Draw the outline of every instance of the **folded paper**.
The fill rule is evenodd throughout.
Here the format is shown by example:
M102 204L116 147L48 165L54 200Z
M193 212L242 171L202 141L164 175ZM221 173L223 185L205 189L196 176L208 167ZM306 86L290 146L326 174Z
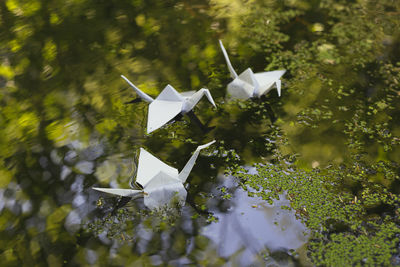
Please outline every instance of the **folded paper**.
M149 103L147 127L147 134L161 127L167 123L180 113L184 114L192 110L194 107L201 99L205 95L214 107L216 106L212 97L208 89L203 88L196 92L192 91L181 93L177 92L171 85L167 85L159 95L154 99L143 92L132 83L125 76L121 75L122 78L133 88L140 98Z
M281 95L281 82L280 78L287 70L281 70L265 72L255 73L249 68L247 69L239 75L234 70L230 61L227 53L223 45L221 39L219 42L230 72L233 81L228 84L227 89L228 93L228 97L239 99L247 99L252 98L259 97L269 92L275 85L279 96Z
M208 143L197 147L197 148L181 172L174 168L166 164L142 148L140 150L136 182L144 188L142 190L132 189L99 188L95 187L92 189L99 191L124 197L144 196L144 205L151 209L158 208L170 203L175 196L181 205L186 201L187 192L183 185L190 173L201 150L210 146L215 142L215 140Z

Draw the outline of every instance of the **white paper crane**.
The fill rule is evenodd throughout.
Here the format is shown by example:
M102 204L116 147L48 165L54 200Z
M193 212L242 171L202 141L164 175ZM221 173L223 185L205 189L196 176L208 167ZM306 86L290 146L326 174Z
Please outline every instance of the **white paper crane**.
M94 187L95 190L124 197L133 197L143 195L145 207L146 206L151 209L158 208L170 203L171 199L175 197L182 203L186 200L187 192L183 185L190 173L201 150L210 146L215 142L215 140L206 144L198 146L193 154L180 173L174 168L169 166L142 148L140 150L136 182L140 184L144 190L129 189L98 188Z
M168 84L158 96L154 99L142 91L129 81L125 76L121 75L122 78L134 89L141 99L150 103L148 111L147 134L161 127L167 123L180 113L184 114L192 110L199 101L205 95L214 107L216 106L212 97L208 89L203 88L198 91L190 91L182 93L177 92L172 86Z
M255 73L249 68L247 69L239 75L234 70L230 61L227 53L223 45L221 40L219 40L220 45L229 69L231 76L234 80L228 84L228 96L232 98L241 99L247 99L255 97L259 97L269 92L275 84L279 97L281 94L281 82L280 78L287 70L281 70L265 72Z

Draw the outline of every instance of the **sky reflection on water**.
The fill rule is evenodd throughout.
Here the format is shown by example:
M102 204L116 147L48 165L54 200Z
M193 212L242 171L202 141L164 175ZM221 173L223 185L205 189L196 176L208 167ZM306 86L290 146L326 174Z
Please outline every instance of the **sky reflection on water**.
M280 201L276 201L273 205L269 205L259 197L249 197L246 191L239 187L235 181L234 177L222 177L219 178L223 181L222 185L233 191L233 196L225 206L226 211L222 212L217 209L213 210L215 216L218 217L218 222L205 226L201 231L202 234L210 238L216 245L219 255L229 258L233 256L241 265L260 264L265 260L260 256L264 252L282 251L289 253L289 250L295 250L302 246L308 240L306 227L297 219L292 211L281 209L281 206L290 204L283 194ZM288 253L286 261L290 258Z

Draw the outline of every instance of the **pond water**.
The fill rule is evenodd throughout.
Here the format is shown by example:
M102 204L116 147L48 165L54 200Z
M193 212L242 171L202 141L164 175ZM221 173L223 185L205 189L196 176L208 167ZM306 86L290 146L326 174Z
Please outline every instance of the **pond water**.
M70 0L61 2L7 0L0 3L0 84L1 90L0 239L0 257L3 266L39 265L154 266L292 266L364 264L399 264L398 230L400 169L399 73L400 7L391 0L372 8L361 0L349 9L340 1L273 1L245 3L241 1L100 1ZM213 140L217 143L202 151L185 185L188 195L183 207L171 207L158 211L147 209L140 198L124 203L120 198L95 191L92 187L128 188L136 175L139 151L141 146L170 166L181 170L197 146ZM148 104L144 102L126 104L138 96L119 75L123 74L145 92L154 97L169 83L180 92L209 88L218 108L203 99L193 110L201 124L187 115L147 135L146 130ZM226 86L231 80L218 42L222 38L235 68L239 73L249 67L256 71L288 69L282 80L282 97L274 90L259 99L243 101L229 101L225 98ZM355 247L336 257L336 243ZM363 243L376 248L374 252L356 246ZM377 19L371 25L364 12Z

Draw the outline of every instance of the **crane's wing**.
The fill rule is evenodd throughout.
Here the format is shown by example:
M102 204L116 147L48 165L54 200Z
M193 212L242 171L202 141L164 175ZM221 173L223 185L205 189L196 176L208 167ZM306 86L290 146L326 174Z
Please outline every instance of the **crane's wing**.
M145 101L150 103L154 101L154 99L142 91L138 88L123 75L120 76L134 89L134 90L139 96L141 98Z
M159 173L161 172L165 173L170 176L174 177L178 177L178 170L166 164L145 150L145 149L141 148L140 151L138 167L136 181L145 188L149 182Z
M148 117L147 130L147 134L161 127L171 120L182 111L182 108L184 99L171 85L167 85L156 99L149 106Z
M159 171L147 184L144 188L145 192L147 192L150 190L154 190L152 189L163 187L172 184L178 183L182 184L182 183L178 178L178 176L172 176L169 174L163 171Z
M254 96L256 86L258 90L258 84L255 79L253 71L249 68L243 72L235 79L230 83L228 85L228 95L230 98L239 99L246 99L250 98Z
M259 91L259 95L262 95L268 92L273 86L276 83L278 94L280 97L280 80L281 76L283 76L286 71L287 70L276 70L278 71L263 72L254 74L256 79L258 82L260 86Z
M104 188L99 188L93 187L93 189L98 191L102 192L119 196L128 197L132 197L136 195L143 194L143 192L142 190L124 189Z
M260 85L257 80L254 74L250 68L249 70L251 71L251 75L250 75L252 82L252 83L254 87L253 91L253 95L251 96L255 97L259 97L260 95L259 96L260 90Z
M185 166L179 174L179 181L180 179L182 183L184 183L189 175L192 169L201 150L208 147L217 141L214 140L206 144L198 146L197 148Z
M238 78L237 78L228 84L227 89L227 96L228 98L237 99L248 99L252 97L254 92L254 87L250 84Z
M168 84L163 90L157 97L156 100L169 101L183 101L184 99L179 92L176 91L172 86Z
M241 80L246 82L253 86L255 85L254 82L257 79L255 79L253 71L252 72L251 68L247 68L246 70L241 73L238 77Z
M170 101L164 101L156 100L149 105L148 116L147 129L147 133L150 133L166 124L182 111L183 102L179 101L180 102Z
M219 43L224 56L229 70L232 78L234 79L238 77L238 76L234 69L233 68L233 67L230 61L227 53L223 45L221 40L219 40Z

